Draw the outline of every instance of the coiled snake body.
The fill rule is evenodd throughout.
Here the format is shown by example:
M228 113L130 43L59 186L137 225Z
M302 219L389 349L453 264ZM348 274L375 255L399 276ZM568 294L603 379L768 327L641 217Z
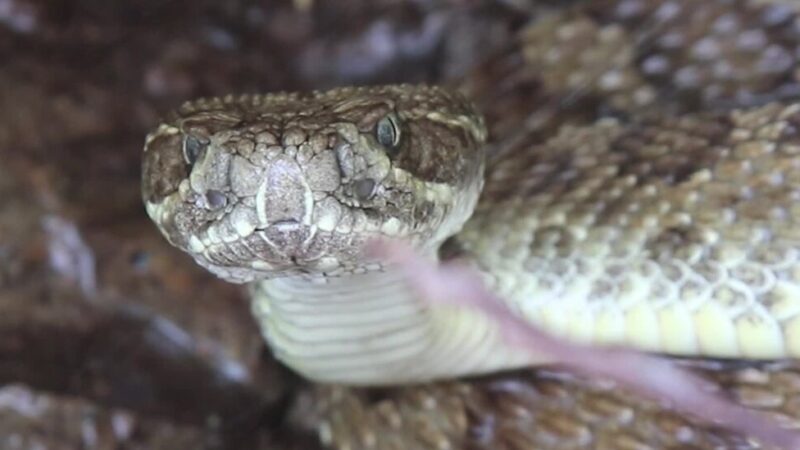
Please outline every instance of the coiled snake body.
M363 244L375 237L400 238L431 259L455 252L481 273L487 286L523 317L558 335L584 342L619 343L672 355L759 360L800 356L800 181L800 105L775 104L743 111L645 119L629 123L607 118L589 126L565 126L545 142L485 159L487 132L479 112L460 94L436 87L401 85L337 89L324 92L232 97L188 102L148 136L144 152L143 193L148 213L171 243L188 252L199 264L229 281L250 284L254 311L276 356L313 380L362 385L388 385L483 373L545 362L506 348L493 323L472 310L421 303L394 269L362 255Z

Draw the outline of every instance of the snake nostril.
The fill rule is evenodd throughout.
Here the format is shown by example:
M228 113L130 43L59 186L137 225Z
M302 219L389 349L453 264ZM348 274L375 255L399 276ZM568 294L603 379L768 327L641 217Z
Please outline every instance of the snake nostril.
M205 195L207 207L214 210L222 208L227 205L227 199L225 195L221 192L216 190L208 190Z
M353 188L356 196L361 200L367 200L372 197L375 191L376 183L373 179L366 178L354 182Z

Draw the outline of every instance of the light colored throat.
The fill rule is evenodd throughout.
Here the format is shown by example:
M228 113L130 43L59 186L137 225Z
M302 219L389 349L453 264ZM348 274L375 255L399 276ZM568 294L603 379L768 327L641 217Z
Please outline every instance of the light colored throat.
M438 378L487 372L506 367L517 367L530 362L529 357L510 350L502 344L494 324L478 313L461 308L426 304L417 298L403 276L395 271L390 270L315 281L298 277L264 281L251 285L253 302L252 307L264 335L276 356L291 368L316 381L364 385L382 385L424 381Z

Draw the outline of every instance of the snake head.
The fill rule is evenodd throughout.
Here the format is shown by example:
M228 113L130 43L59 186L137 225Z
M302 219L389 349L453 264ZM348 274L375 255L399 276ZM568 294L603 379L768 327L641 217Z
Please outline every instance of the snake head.
M462 96L436 87L400 85L363 88L341 88L323 92L285 93L200 100L183 105L147 137L144 151L142 192L147 212L170 243L192 255L199 264L228 281L245 282L282 276L347 274L376 266L362 255L365 243L374 238L387 237L408 241L420 251L434 251L444 239L457 232L472 212L481 188L486 133L482 119Z

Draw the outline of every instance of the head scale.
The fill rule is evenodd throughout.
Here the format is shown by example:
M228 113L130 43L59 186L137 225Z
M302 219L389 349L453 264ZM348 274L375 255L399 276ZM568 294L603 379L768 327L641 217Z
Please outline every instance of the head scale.
M143 196L148 213L171 244L191 254L199 264L229 281L242 282L287 275L314 275L342 273L364 269L363 246L370 238L388 237L406 240L422 251L433 251L445 239L459 230L473 210L482 185L484 129L482 119L462 96L436 87L402 85L364 88L342 88L324 92L275 94L202 100L185 104L146 138L143 167Z

